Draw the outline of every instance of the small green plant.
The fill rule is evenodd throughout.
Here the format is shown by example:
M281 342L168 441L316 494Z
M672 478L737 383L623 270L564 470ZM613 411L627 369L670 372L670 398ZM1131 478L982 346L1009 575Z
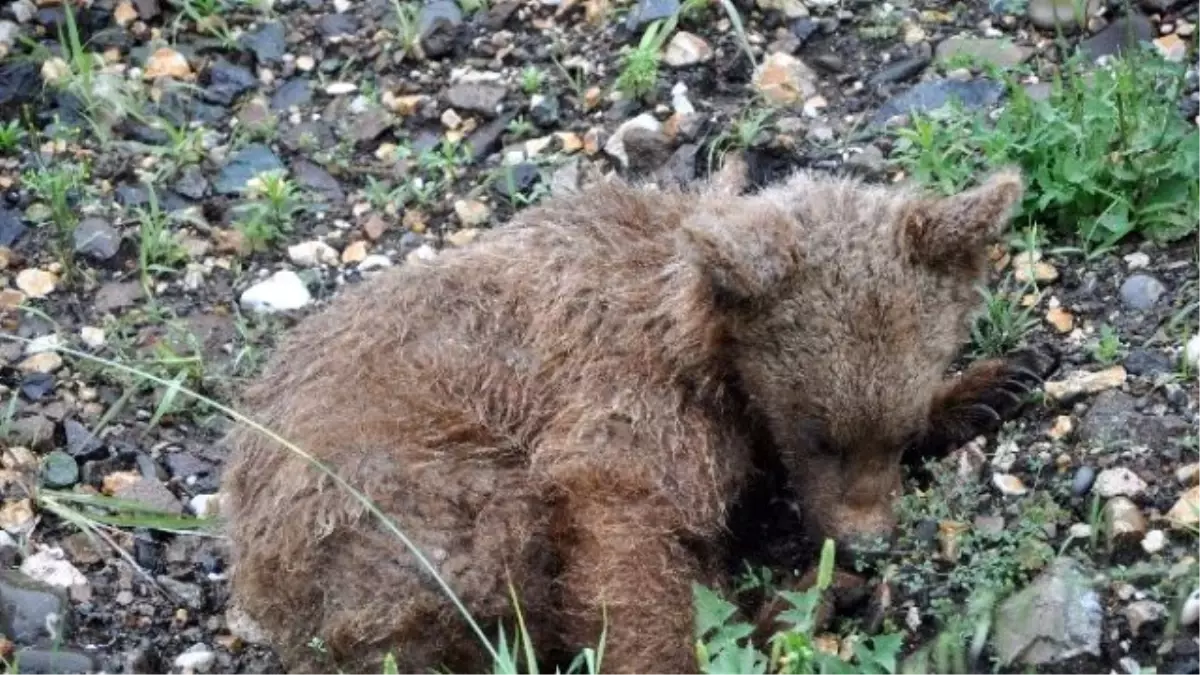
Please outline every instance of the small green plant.
M1135 232L1153 240L1172 241L1196 232L1200 214L1200 158L1195 151L1200 132L1179 114L1177 104L1184 87L1186 67L1168 62L1148 47L1130 50L1084 77L1082 57L1071 58L1052 82L1048 100L1034 100L1014 74L1006 74L1008 101L993 122L988 115L954 106L914 116L910 127L897 130L893 158L917 180L950 194L961 189L982 172L1011 164L1021 168L1029 184L1015 219L1017 225L1039 223L1056 235L1074 238L1089 253L1106 250Z
M143 288L147 295L152 295L152 278L154 274L174 273L176 266L188 260L188 254L180 242L177 234L171 230L169 217L159 207L157 197L153 187L147 185L148 199L148 207L136 209L136 215L139 226L139 239L138 256Z
M1115 330L1111 326L1105 325L1100 328L1100 335L1092 351L1093 356L1097 362L1107 365L1114 363L1120 358L1122 349L1122 344Z
M444 184L452 183L458 176L460 169L469 164L471 160L470 149L464 144L443 138L435 148L422 153L418 158L418 164L426 174L426 178L434 180Z
M458 0L459 6L465 15L472 15L488 7L487 0Z
M236 224L254 250L261 250L293 229L293 219L305 206L298 189L282 171L268 171L249 181L246 193L249 200L238 208L239 216Z
M656 21L650 24L646 29L636 48L624 55L622 69L614 85L618 91L631 98L642 98L653 91L658 83L660 55L663 46L673 31L678 15L674 15L668 19Z
M540 69L535 66L530 65L522 69L520 76L520 87L525 94L530 95L537 93L543 86L546 78L545 73Z
M62 162L26 171L22 176L22 181L36 197L48 207L50 219L54 229L53 241L57 256L69 272L73 268L74 252L74 234L79 222L76 206L88 188L89 170L88 165L69 162Z
M534 130L534 125L528 119L523 116L519 116L509 121L506 129L509 134L518 139L525 138L532 135Z
M7 154L13 153L24 139L26 134L18 119L12 119L0 125L0 153Z
M1033 314L1034 306L1021 307L1022 297L1031 289L1028 284L1019 292L1014 293L1006 290L1009 284L1005 282L1001 289L993 290L980 287L979 291L984 300L984 307L976 316L971 327L972 347L974 356L999 356L1019 346L1027 335L1037 324L1037 320Z
M402 58L410 58L417 61L425 57L421 46L419 17L420 13L420 6L417 2L408 1L392 0L394 10L399 52Z
M408 191L404 185L393 187L390 182L380 181L369 175L366 180L366 185L363 190L364 195L373 210L384 213L395 214L405 205L408 199Z

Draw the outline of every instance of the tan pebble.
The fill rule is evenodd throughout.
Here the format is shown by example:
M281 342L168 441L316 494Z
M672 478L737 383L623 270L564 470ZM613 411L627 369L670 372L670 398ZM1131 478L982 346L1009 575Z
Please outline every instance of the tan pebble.
M1186 42L1176 34L1172 33L1153 40L1154 45L1165 60L1173 62L1179 62L1183 60L1186 55L1187 47Z
M18 273L15 280L17 287L29 297L37 299L45 297L56 289L57 278L53 273L31 267Z
M1027 489L1019 477L1011 474L1006 474L998 473L993 475L993 483L1003 494L1011 496L1019 496L1026 493Z
M458 230L451 233L445 238L454 246L459 247L467 245L477 237L478 230L471 228Z
M1059 440L1069 435L1073 430L1073 423L1072 418L1068 415L1060 415L1056 417L1052 426L1047 435L1052 439Z
M116 23L123 28L127 26L138 18L138 14L132 3L127 0L123 0L116 7L113 12L113 18Z
M1062 334L1070 333L1074 327L1074 316L1068 311L1060 307L1056 307L1049 310L1046 315L1046 320L1054 327L1056 331Z
M1047 283L1057 280L1059 276L1057 269L1052 265L1043 261L1036 262L1031 265L1016 264L1015 260L1013 264L1014 276L1018 282L1025 283L1032 281Z
M490 215L490 209L484 204L475 200L457 200L454 205L455 212L460 222L465 226L470 227L474 227L486 222Z
M562 146L562 151L568 154L576 152L583 148L583 142L579 135L571 132L555 132L555 135L560 139Z
M1180 529L1195 529L1196 525L1200 523L1200 486L1194 486L1185 491L1165 516L1171 523L1173 527Z
M30 468L35 466L39 463L36 457L29 448L22 446L12 446L4 451L3 455L0 458L0 463L7 469L17 469Z
M1196 485L1200 480L1200 462L1195 462L1181 467L1175 471L1175 476L1177 481L1185 486L1189 486Z
M603 97L603 91L598 87L594 86L585 91L584 98L584 106L585 110L590 110L599 105Z
M168 47L162 47L152 53L147 62L143 75L144 79L153 80L162 77L167 77L175 79L186 79L192 76L192 71L185 57L178 52Z
M601 130L597 128L593 127L586 132L583 138L583 149L585 153L590 156L594 155L600 150L601 144Z
M17 534L24 533L32 525L33 517L32 505L29 499L22 499L6 502L0 509L0 527L11 534Z
M944 520L938 523L938 536L941 554L944 560L952 562L958 559L960 551L960 545L962 537L970 528L969 524L957 521Z
M362 226L362 230L364 234L369 240L374 241L378 240L387 229L387 221L377 214L373 214Z
M103 493L110 495L121 492L130 486L142 480L141 474L135 471L115 471L103 477L101 489Z
M62 357L56 352L48 351L34 354L21 361L18 365L18 369L24 372L31 373L53 373L62 367L63 363Z
M441 121L444 126L449 129L457 129L462 123L462 117L452 108L447 108L442 114L440 118Z
M1073 372L1063 380L1046 382L1044 386L1045 393L1053 399L1062 400L1085 394L1093 394L1120 386L1127 380L1127 374L1124 368L1120 365L1096 372L1078 371Z
M0 310L9 310L18 308L26 297L25 293L16 289L4 289L0 291Z
M402 220L404 227L416 234L423 234L427 228L426 217L424 213L418 210L410 209L405 211Z
M365 258L367 254L367 242L363 240L359 240L348 245L343 251L341 255L341 260L343 264L350 264L359 262Z

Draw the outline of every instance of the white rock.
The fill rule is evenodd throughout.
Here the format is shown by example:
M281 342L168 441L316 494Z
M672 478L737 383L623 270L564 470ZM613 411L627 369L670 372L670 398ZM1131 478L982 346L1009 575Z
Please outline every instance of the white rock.
M409 262L424 261L433 261L438 255L438 251L428 244L423 244L407 254L406 259Z
M1103 470L1096 478L1093 489L1102 497L1107 499L1117 496L1135 497L1147 488L1147 484L1136 473L1126 468L1118 467Z
M357 266L358 271L367 271L389 267L392 263L385 255L379 254L368 254Z
M296 244L288 247L289 259L295 264L305 267L314 267L320 265L329 265L333 266L339 264L339 256L337 251L332 247L324 242L317 240L312 240Z
M188 503L191 510L197 517L204 518L216 517L220 515L220 511L221 499L219 494L199 494L192 497Z
M356 84L348 82L335 82L325 86L325 92L329 95L334 96L347 94L355 92L358 88Z
M1154 529L1146 533L1141 542L1142 548L1149 554L1153 554L1160 551L1164 548L1166 541L1165 534L1162 530Z
M1196 589L1189 595L1181 609L1180 617L1180 621L1182 625L1186 626L1197 623L1200 618L1200 589Z
M236 604L231 604L225 612L226 626L231 634L250 644L265 644L269 642L269 637L259 624L250 617Z
M34 268L28 268L18 273L15 281L18 288L31 298L44 298L56 289L57 277L53 273Z
M1007 440L998 445L996 451L991 460L992 465L1001 472L1009 472L1016 461L1019 453L1019 448L1015 441Z
M1191 369L1195 370L1200 368L1200 334L1192 336L1185 345L1184 356Z
M1018 496L1026 494L1027 489L1019 477L1011 474L997 473L993 475L993 483L1001 493L1011 496Z
M644 113L621 124L612 135L605 144L604 149L606 153L619 161L623 167L628 166L628 157L625 151L624 136L633 129L638 128L656 132L661 130L661 123L650 113Z
M204 644L197 644L181 654L174 660L174 666L188 672L207 672L215 662L216 654Z
M25 353L30 355L40 353L56 351L58 347L62 346L62 342L57 334L50 334L32 339L25 347Z
M312 297L301 278L295 272L288 270L280 270L267 279L252 286L243 292L239 302L243 308L252 311L268 313L298 309L312 302Z
M1070 538L1075 539L1090 539L1094 530L1088 523L1076 523L1071 525L1068 531Z
M713 49L700 37L684 31L677 31L667 45L663 59L671 67L684 67L709 61L713 56Z
M84 344L93 348L98 348L105 345L106 339L104 330L100 328L91 326L85 326L80 329L80 337Z
M32 578L52 586L67 589L88 586L88 580L72 563L67 560L61 548L55 547L45 547L25 559L20 567L20 571Z
M1145 253L1141 252L1133 252L1123 257L1129 270L1131 271L1144 268L1149 266L1150 260L1149 256Z
M1044 392L1054 400L1068 400L1080 395L1097 393L1120 386L1127 380L1127 374L1123 366L1116 366L1095 372L1077 371L1071 373L1063 380L1045 382Z

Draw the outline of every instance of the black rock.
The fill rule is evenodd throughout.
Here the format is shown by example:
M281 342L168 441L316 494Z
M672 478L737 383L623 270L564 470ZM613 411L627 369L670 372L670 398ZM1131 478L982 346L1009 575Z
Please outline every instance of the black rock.
M20 645L34 644L44 639L60 639L70 625L71 607L64 591L38 581L16 570L0 570L0 631L10 640ZM48 625L57 626L57 634L51 634L48 630Z
M520 3L509 0L505 0L490 5L486 12L483 12L479 20L483 27L491 31L500 31L519 7Z
M307 160L297 159L292 164L292 170L297 183L301 186L318 192L330 202L339 203L345 200L344 191L337 180L321 167Z
M427 56L434 57L444 56L452 50L457 37L459 27L463 21L462 11L454 0L433 0L422 5L418 19L419 33L422 49Z
M502 177L493 183L497 192L506 198L510 199L519 194L526 194L541 178L541 173L537 165L529 162L523 162L502 170Z
M34 372L27 375L22 379L20 388L21 394L31 401L37 402L50 397L53 393L55 386L55 382L53 376L47 373L38 373Z
M917 540L923 544L927 545L931 545L937 540L939 527L937 520L930 518L924 518L919 521L915 528L914 534Z
M117 255L121 242L121 234L104 219L93 217L89 217L79 222L73 234L74 250L78 254L96 261L106 261Z
M354 35L359 30L359 21L354 15L341 13L323 15L317 22L317 29L326 40L337 37Z
M202 199L207 193L209 185L207 180L200 169L197 165L189 165L182 170L180 176L175 183L173 187L174 191L185 197L195 200Z
M32 101L41 93L42 89L39 71L39 65L32 59L13 59L6 59L6 63L0 65L0 108L11 105L15 106Z
M488 123L474 131L466 140L466 144L470 151L473 163L478 163L500 147L500 140L513 116L505 115Z
M293 106L302 107L310 103L313 96L310 81L303 78L292 78L283 83L272 95L270 101L270 110L275 111L283 111Z
M551 94L545 96L539 97L536 104L530 106L530 116L533 122L540 127L549 128L556 126L558 124L560 113L560 103L557 96Z
M284 169L282 162L267 146L260 144L252 144L245 147L228 160L221 170L213 186L214 192L224 195L237 195L241 193L250 179L265 171L280 170Z
M874 86L907 80L917 76L927 67L931 60L928 56L922 55L899 60L880 71L867 80L869 85Z
M1147 18L1135 12L1114 21L1094 35L1082 41L1078 48L1081 53L1094 60L1104 56L1118 55L1135 47L1138 43L1149 42L1156 36L1155 28Z
M696 173L696 157L700 146L688 143L678 147L665 164L656 171L655 177L662 185L675 185L681 187L689 185L694 181Z
M152 572L158 572L162 565L161 544L155 540L149 531L142 529L134 530L134 558L141 567Z
M807 17L803 17L792 22L789 27L791 34L800 42L801 46L814 34L819 30L819 23Z
M1082 496L1088 493L1096 477L1096 472L1093 467L1085 465L1080 467L1076 471L1073 477L1071 487L1072 494L1076 496Z
M164 93L162 99L157 107L158 113L176 126L185 126L191 122L196 121L212 125L222 121L230 115L229 107L206 103L190 96L185 92L173 89Z
M65 437L67 453L78 460L98 459L106 453L103 443L89 430L84 425L73 419L68 419L63 422L63 428Z
M258 84L256 77L247 69L231 63L224 59L220 59L209 68L209 84L205 91L206 98L211 102L223 105L231 105L240 94L255 88Z
M1137 348L1131 350L1124 360L1123 365L1127 372L1133 375L1139 375L1152 376L1172 372L1174 368L1171 360L1167 355L1149 349Z
M680 8L680 0L639 0L637 6L629 13L626 23L626 29L636 31L657 20L665 19L677 13ZM640 31L637 35L640 39Z
M258 62L264 64L271 64L280 63L286 51L285 32L284 26L278 22L271 22L264 25L258 30L253 33L242 35L241 44L253 52Z
M918 112L928 112L945 106L953 100L958 100L964 108L971 109L986 108L999 102L1004 92L1004 84L979 77L975 80L961 81L941 79L923 82L900 94L891 98L878 110L872 119L871 124L877 126L883 124L893 117Z
M0 207L0 246L11 247L24 235L28 228L22 221L20 213L15 210Z
M214 468L213 464L197 457L190 452L183 451L179 452L173 452L165 454L163 459L172 478L183 479L212 472Z

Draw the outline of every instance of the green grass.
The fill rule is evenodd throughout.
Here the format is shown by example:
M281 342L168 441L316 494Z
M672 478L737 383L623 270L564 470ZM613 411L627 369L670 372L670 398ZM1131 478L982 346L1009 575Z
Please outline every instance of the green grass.
M544 84L546 79L545 72L533 65L529 65L522 69L520 76L520 86L523 92L528 95L534 94L540 91Z
M244 235L252 250L262 250L294 229L294 217L306 208L305 201L297 186L281 171L267 171L252 181L246 192L248 200L237 208L237 219L234 226Z
M994 122L986 115L951 106L912 118L911 126L897 130L893 161L918 181L950 194L961 190L978 174L1006 165L1019 165L1026 178L1028 191L1014 219L1017 226L1041 225L1048 233L1092 251L1105 250L1134 233L1157 241L1172 241L1195 233L1200 212L1200 157L1196 151L1200 134L1177 110L1184 86L1185 65L1168 63L1151 50L1143 48L1085 74L1079 59L1070 60L1052 82L1050 99L1038 102L1029 96L1013 74L1004 75L1009 99Z
M983 307L976 315L971 327L971 353L977 357L993 357L1002 355L1021 345L1027 334L1037 326L1037 319L1034 313L1035 304L1028 307L1021 307L1021 298L1034 289L1028 284L1018 292L1011 291L1010 276L999 289L994 290L983 288L978 289L984 300Z
M156 192L151 186L147 184L148 206L144 208L139 207L135 211L138 224L138 259L143 289L147 296L153 294L153 279L156 275L174 273L179 265L187 261L188 256L179 239L178 234L171 229L171 217L159 208Z
M668 19L656 21L647 26L637 46L623 55L622 68L613 86L625 96L634 99L642 98L654 91L657 85L659 76L659 65L663 46L673 31L677 20L677 14Z
M424 56L420 42L420 28L419 23L420 5L416 2L408 1L392 0L394 12L396 34L398 51L403 59L421 60Z
M12 154L16 151L27 134L18 119L12 119L0 125L0 154Z
M1111 365L1120 359L1123 350L1121 342L1119 337L1115 330L1109 325L1105 325L1100 328L1098 340L1092 349L1092 356L1099 363L1106 365Z

